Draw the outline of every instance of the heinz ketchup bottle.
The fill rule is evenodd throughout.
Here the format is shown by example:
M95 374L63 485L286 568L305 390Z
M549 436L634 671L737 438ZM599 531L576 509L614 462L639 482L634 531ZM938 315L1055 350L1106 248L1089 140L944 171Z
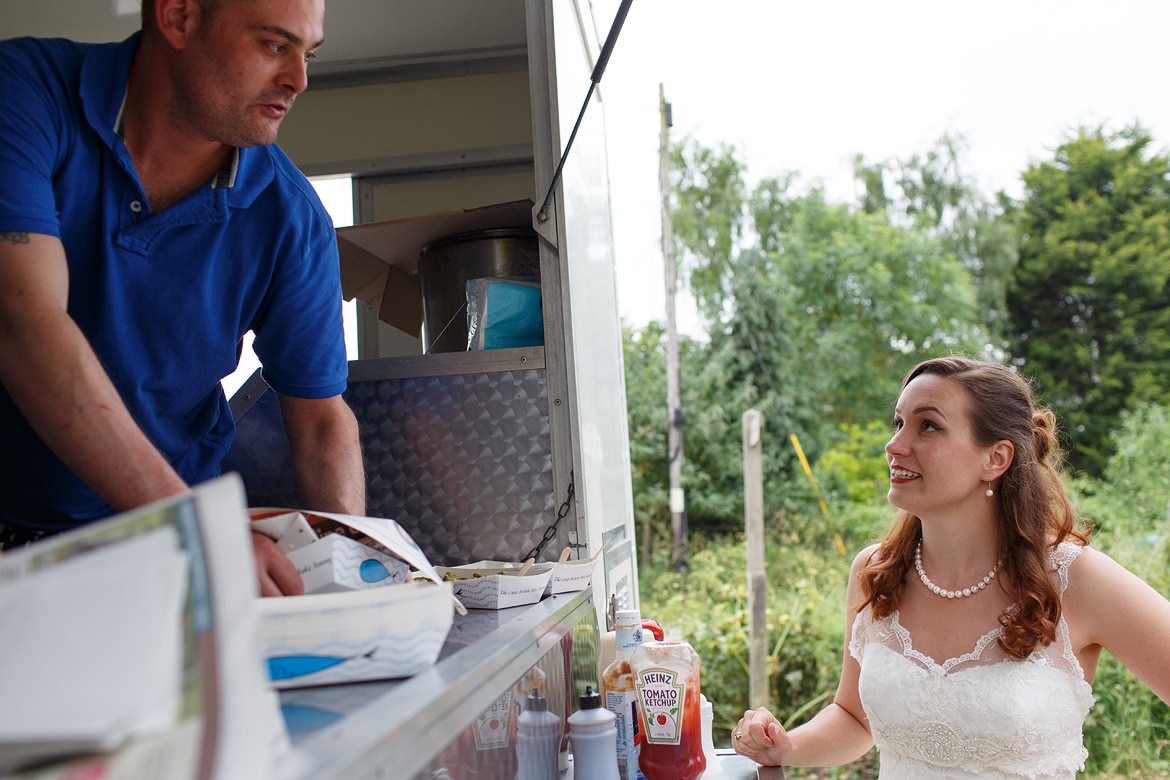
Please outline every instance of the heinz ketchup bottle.
M647 780L695 780L703 774L706 764L702 741L702 722L700 704L700 659L689 643L672 641L643 642L635 649L630 661L635 683L642 739L639 764Z

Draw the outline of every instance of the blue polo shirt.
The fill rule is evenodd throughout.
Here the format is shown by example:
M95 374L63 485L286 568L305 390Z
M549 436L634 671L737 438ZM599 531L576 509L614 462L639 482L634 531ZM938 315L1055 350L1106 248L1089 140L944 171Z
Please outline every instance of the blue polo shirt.
M117 44L81 44L63 40L18 39L0 42L0 76L6 108L0 112L0 232L44 233L61 238L70 267L69 312L91 343L136 421L190 485L214 477L234 435L234 423L219 381L236 369L245 332L252 330L266 381L278 392L301 398L326 398L343 392L347 377L336 235L331 220L309 183L276 145L240 149L231 167L181 201L155 215L117 128L138 35ZM112 510L58 460L30 429L5 390L0 387L0 522L50 529L65 528L110 514Z

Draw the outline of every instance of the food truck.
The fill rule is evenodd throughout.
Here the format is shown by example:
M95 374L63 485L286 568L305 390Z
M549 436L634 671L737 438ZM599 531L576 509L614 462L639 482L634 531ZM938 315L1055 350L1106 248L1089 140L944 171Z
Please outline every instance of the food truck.
M281 127L280 145L308 177L347 177L352 183L353 225L338 228L344 291L353 304L358 350L346 395L358 418L366 467L369 516L395 519L437 568L485 562L595 562L582 586L519 606L458 613L436 663L407 678L285 688L279 696L292 745L282 775L310 778L513 778L516 718L523 695L538 688L561 717L569 715L585 685L598 686L598 648L612 608L636 607L638 588L603 94L594 73L620 4L571 0L348 0L327 4L326 44L310 71L310 85ZM224 469L239 473L252 507L299 508L274 395L256 374L230 398L239 429ZM9 11L4 37L22 34L119 41L138 28L137 0L81 5L55 0Z
M348 399L358 416L366 462L369 515L396 519L439 568L484 561L581 561L600 555L588 587L501 611L475 609L459 616L437 665L403 681L289 689L281 694L294 745L311 776L423 778L441 770L456 778L514 777L516 719L523 697L536 687L563 718L571 712L585 683L595 685L599 631L605 631L609 605L636 606L637 580L603 99L595 92L581 109L615 13L595 19L586 3L511 0L499 3L390 3L385 46L314 64L308 90L282 127L281 146L309 176L348 174L352 179L355 225L338 230L345 295L356 298L359 359L352 365ZM252 506L290 505L295 499L272 394L257 376L232 397L239 428L228 465L243 476ZM492 343L492 307L496 290L524 297L515 307L537 329ZM332 49L338 17L351 9L333 5L326 30ZM303 730L289 713L311 713Z

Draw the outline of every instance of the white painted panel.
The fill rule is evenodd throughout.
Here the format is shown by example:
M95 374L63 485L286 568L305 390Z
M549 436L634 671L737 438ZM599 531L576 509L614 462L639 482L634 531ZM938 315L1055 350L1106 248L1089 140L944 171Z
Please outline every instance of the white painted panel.
M586 530L590 546L600 543L603 533L621 528L632 543L634 531L627 420L619 311L617 302L614 245L607 162L604 105L597 90L574 139L562 176L563 202L559 204L559 249L562 277L567 359L580 467L576 487L578 500L584 500ZM555 55L555 89L561 148L568 141L591 82L590 77L599 48L598 37L608 34L608 21L595 31L588 4L571 0L551 0ZM611 572L616 576L633 574L636 595L636 569L627 563Z

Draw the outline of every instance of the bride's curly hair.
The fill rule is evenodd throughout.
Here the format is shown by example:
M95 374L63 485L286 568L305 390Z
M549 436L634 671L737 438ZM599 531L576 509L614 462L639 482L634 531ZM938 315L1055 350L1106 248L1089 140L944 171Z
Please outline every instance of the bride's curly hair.
M1013 460L1001 478L994 498L998 520L1000 555L1003 562L999 580L1014 604L999 617L1003 632L997 643L1010 657L1021 659L1054 640L1061 610L1060 598L1049 568L1049 551L1065 539L1086 545L1089 535L1075 527L1077 519L1059 473L1060 453L1054 413L1035 405L1031 386L1018 373L1003 365L957 357L945 357L925 361L914 368L901 384L903 389L916 377L928 373L948 378L964 388L969 398L973 435L981 446L1004 440L1012 441L1015 451ZM876 553L859 573L863 601L859 608L870 606L876 618L886 617L898 609L921 530L920 518L901 510Z

